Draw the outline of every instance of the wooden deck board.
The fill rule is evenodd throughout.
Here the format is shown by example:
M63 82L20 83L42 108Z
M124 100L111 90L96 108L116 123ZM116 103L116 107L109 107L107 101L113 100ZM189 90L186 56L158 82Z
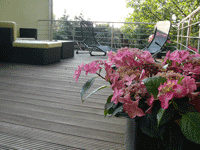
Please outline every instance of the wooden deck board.
M42 144L53 147L55 143L62 148L59 149L69 149L69 147L82 149L124 149L125 127L126 119L118 118L104 118L103 113L104 106L107 97L111 94L111 89L96 93L82 104L79 93L83 84L94 75L81 75L78 83L73 78L74 72L81 63L88 63L94 60L107 60L105 56L92 57L88 54L75 54L75 57L70 59L61 60L61 62L50 65L42 66L38 66L22 64L1 63L0 70L0 147L10 147L10 149L23 149L23 145L24 143L24 149L28 149L28 143L35 142L35 149L39 149L40 143L42 148ZM97 78L92 88L96 88L107 83L101 79ZM17 146L16 142L21 139L22 142L21 146ZM15 139L10 145L6 139Z

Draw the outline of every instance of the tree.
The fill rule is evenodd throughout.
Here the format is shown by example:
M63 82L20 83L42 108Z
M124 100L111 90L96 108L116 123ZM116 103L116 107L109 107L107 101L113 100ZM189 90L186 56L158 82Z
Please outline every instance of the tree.
M58 40L80 40L79 35L80 37L80 29L79 22L83 20L84 20L84 14L83 16L82 11L79 16L75 16L73 21L70 19L68 18L71 16L66 13L66 9L65 9L62 17L58 18L59 22L58 20L55 24L54 22L54 27L56 27L56 30L54 30L53 37L53 39Z
M133 12L130 16L126 18L126 22L138 22L151 23L155 23L162 20L169 20L173 23L176 23L183 19L183 18L187 16L199 6L200 0L176 0L178 1L170 0L154 0L152 3L152 0L126 0L128 9L129 8L133 8ZM137 30L142 30L144 26L134 26L131 28L127 26L129 25L125 25L124 27L123 25L123 31L126 32L133 32L137 33ZM170 34L171 40L176 40L176 36L177 34L174 26L172 26ZM148 25L149 29L153 29L154 25ZM144 35L149 35L149 32L145 31L143 31ZM194 20L200 19L199 18L199 17L194 18ZM197 27L192 30L197 30ZM131 37L134 38L134 36Z
M134 10L133 14L130 14L132 15L128 17L126 21L143 22L156 22L162 20L166 20L175 21L173 20L172 19L172 15L175 15L176 17L175 23L176 22L181 20L188 15L193 11L199 6L199 0L180 0L176 1L172 0L154 0L154 2L151 1L153 0L126 0L127 4L127 7L133 8Z
M70 30L72 25L69 19L69 15L66 14L66 10L65 8L63 16L58 19L60 21L56 21L56 30L54 30L53 35L53 39L58 40L64 40L71 39L72 35L72 33L68 30Z

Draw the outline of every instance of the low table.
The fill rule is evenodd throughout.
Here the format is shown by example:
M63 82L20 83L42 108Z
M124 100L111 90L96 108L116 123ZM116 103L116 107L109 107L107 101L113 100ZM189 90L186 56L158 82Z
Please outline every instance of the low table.
M57 40L58 42L62 42L62 46L60 55L61 59L70 58L74 57L74 42L69 40Z

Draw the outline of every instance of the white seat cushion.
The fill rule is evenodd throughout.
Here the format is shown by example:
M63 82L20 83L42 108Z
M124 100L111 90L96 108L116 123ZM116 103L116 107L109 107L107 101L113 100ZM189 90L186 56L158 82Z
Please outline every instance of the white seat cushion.
M41 48L45 49L57 47L62 47L62 42L46 41L29 40L28 40L17 40L13 42L13 47L17 47L32 48Z

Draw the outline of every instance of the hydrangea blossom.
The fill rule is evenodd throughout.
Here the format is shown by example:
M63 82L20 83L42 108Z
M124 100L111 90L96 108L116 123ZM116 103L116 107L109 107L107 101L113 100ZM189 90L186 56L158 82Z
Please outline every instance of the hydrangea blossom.
M163 109L167 109L169 105L169 100L171 100L174 98L182 98L186 96L196 90L197 88L195 80L189 76L182 75L178 73L174 73L173 71L168 71L170 72L163 73L159 73L156 75L164 77L168 80L167 81L166 83L165 81L163 85L161 84L158 89L159 93L158 94L158 98L161 102L161 106Z
M106 61L97 60L92 62L88 64L81 64L75 72L74 77L77 81L82 71L85 71L86 75L89 73L96 74L110 83L110 86L113 91L113 94L111 100L114 104L119 104L119 103L123 105L123 111L127 113L131 119L137 116L142 116L148 113L153 104L154 100L160 100L162 109L167 109L170 101L173 101L173 99L179 99L186 96L191 98L195 97L193 92L197 89L196 82L195 82L200 76L200 54L191 54L187 51L176 51L170 54L170 52L167 53L162 65L156 64L149 51L142 51L136 48L126 48L128 47L119 49L117 53L110 51L108 54L108 60ZM168 80L162 84L158 88L158 94L156 98L152 95L153 94L148 92L146 87L144 83L143 84L143 79L148 78L154 76L159 76L163 77ZM146 103L150 108L145 112L139 107L139 103L142 99L146 99ZM100 70L105 69L106 73L104 78L100 73ZM167 70L160 68L165 65L168 64Z

